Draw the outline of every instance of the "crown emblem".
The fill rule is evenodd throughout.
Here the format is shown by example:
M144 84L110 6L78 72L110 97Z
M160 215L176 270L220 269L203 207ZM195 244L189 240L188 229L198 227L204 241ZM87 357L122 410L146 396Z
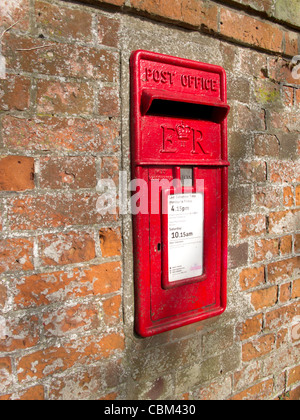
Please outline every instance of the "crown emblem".
M188 125L184 125L183 123L181 124L176 126L176 128L179 140L180 139L188 139L191 132L191 129Z

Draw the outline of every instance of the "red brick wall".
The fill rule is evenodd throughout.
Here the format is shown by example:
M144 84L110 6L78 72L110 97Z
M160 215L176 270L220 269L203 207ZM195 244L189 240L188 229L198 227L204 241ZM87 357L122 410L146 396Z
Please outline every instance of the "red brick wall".
M285 0L200 1L196 0L84 0L82 4L58 0L19 0L0 4L1 51L6 60L6 78L0 82L0 399L247 399L300 399L300 273L299 269L300 241L300 169L299 162L300 80L292 76L292 57L300 54L299 7ZM221 317L142 340L133 335L133 290L130 216L108 215L104 217L97 212L96 203L100 193L96 187L99 180L108 176L116 179L119 169L129 170L129 78L128 59L132 49L142 48L221 65L227 70L230 111L229 120L229 153L230 157L228 311Z

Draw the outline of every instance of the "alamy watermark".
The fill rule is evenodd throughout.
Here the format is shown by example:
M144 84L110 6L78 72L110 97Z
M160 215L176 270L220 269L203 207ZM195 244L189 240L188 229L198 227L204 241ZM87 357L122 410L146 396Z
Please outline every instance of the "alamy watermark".
M113 179L103 179L98 182L97 187L97 191L100 195L96 203L96 209L98 213L102 215L109 214L120 214L122 215L131 214L135 215L140 214L160 214L167 207L163 201L165 196L160 192L167 190L174 194L182 194L190 190L192 183L192 179L171 179L149 179L149 182L143 179L138 179L128 180L128 175L126 171L119 171L119 186L117 187ZM203 192L204 188L204 179L196 179L193 191L198 192Z

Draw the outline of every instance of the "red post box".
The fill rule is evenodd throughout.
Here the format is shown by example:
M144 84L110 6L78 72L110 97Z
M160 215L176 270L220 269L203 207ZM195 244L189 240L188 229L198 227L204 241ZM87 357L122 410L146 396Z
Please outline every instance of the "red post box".
M228 111L225 72L221 67L144 51L135 51L131 57L131 137L132 179L137 181L138 198L133 218L135 289L135 330L143 338L222 314L226 307L228 188L227 120Z

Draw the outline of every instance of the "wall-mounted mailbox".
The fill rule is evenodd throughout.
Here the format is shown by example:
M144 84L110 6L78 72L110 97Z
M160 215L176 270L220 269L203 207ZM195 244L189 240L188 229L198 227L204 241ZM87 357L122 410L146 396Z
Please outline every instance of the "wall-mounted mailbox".
M228 185L227 122L228 112L225 71L220 67L144 51L135 51L131 57L131 135L132 179L138 180L141 206L133 217L135 284L135 330L143 338L222 314L226 307ZM141 184L147 186L142 192Z

